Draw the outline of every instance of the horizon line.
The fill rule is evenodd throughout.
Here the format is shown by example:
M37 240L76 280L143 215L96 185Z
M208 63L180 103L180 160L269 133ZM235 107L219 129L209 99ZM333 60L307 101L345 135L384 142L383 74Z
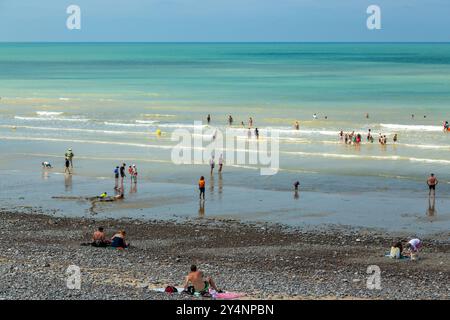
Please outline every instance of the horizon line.
M0 44L41 44L45 43L50 44L450 44L450 41L0 41Z

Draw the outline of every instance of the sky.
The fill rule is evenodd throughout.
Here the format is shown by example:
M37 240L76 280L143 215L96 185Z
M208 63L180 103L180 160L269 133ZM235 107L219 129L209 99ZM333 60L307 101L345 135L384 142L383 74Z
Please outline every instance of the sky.
M60 42L92 41L121 42L312 42L370 42L375 41L398 42L450 42L450 0L69 0L0 0L0 41L17 42L28 41L32 42L49 41ZM67 7L74 4L81 8L81 30L67 30L66 21L69 16L66 12ZM381 30L369 30L365 24L369 15L366 12L368 5L378 5L381 10Z

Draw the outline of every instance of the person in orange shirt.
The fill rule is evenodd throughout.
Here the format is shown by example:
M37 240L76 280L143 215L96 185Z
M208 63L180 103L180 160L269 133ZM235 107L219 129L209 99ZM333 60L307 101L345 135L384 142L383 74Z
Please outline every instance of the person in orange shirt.
M205 200L205 180L204 176L201 176L199 182L198 182L200 194L200 199L202 199L202 194L203 196L203 200Z

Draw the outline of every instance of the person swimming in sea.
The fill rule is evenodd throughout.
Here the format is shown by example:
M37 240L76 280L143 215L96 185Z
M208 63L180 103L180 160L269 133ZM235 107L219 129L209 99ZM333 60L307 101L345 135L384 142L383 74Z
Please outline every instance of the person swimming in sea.
M397 143L398 139L398 135L396 134L394 134L393 141L395 143Z

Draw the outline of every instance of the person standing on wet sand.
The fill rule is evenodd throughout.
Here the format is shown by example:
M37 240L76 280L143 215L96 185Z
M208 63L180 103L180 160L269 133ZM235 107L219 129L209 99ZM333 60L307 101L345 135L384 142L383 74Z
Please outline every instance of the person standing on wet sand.
M203 200L205 200L205 184L206 184L204 176L201 176L199 182L198 181L199 191L199 195L200 201L202 198L202 194L203 196Z
M72 162L74 155L72 151L72 148L69 148L67 152L65 154L66 159L68 159L70 163L70 167L73 168L73 160Z
M134 173L133 167L130 165L128 169L128 171L130 178L130 182L133 183L133 179Z
M253 127L253 120L251 116L249 119L249 120L248 124L250 128Z
M117 190L119 186L119 166L116 166L115 170L114 171L115 181L115 185L114 189Z
M429 187L429 198L433 192L433 197L435 197L435 193L436 187L438 183L438 181L434 174L432 172L427 180L427 184Z
M211 119L211 118L210 114L208 114L207 119L207 123L209 126Z
M126 169L126 165L127 164L123 163L119 170L120 172L120 179L121 177L120 184L120 188L123 192L123 187L124 179L126 176L125 171Z
M65 158L65 168L64 173L66 173L71 174L70 169L70 160L67 158Z
M215 167L215 161L214 156L212 156L209 162L210 166L210 170L212 176L213 175L213 171Z
M222 172L223 164L223 154L220 154L218 162L219 166L219 168L218 172L220 173Z
M258 128L255 128L255 135L256 139L259 139L259 132Z

